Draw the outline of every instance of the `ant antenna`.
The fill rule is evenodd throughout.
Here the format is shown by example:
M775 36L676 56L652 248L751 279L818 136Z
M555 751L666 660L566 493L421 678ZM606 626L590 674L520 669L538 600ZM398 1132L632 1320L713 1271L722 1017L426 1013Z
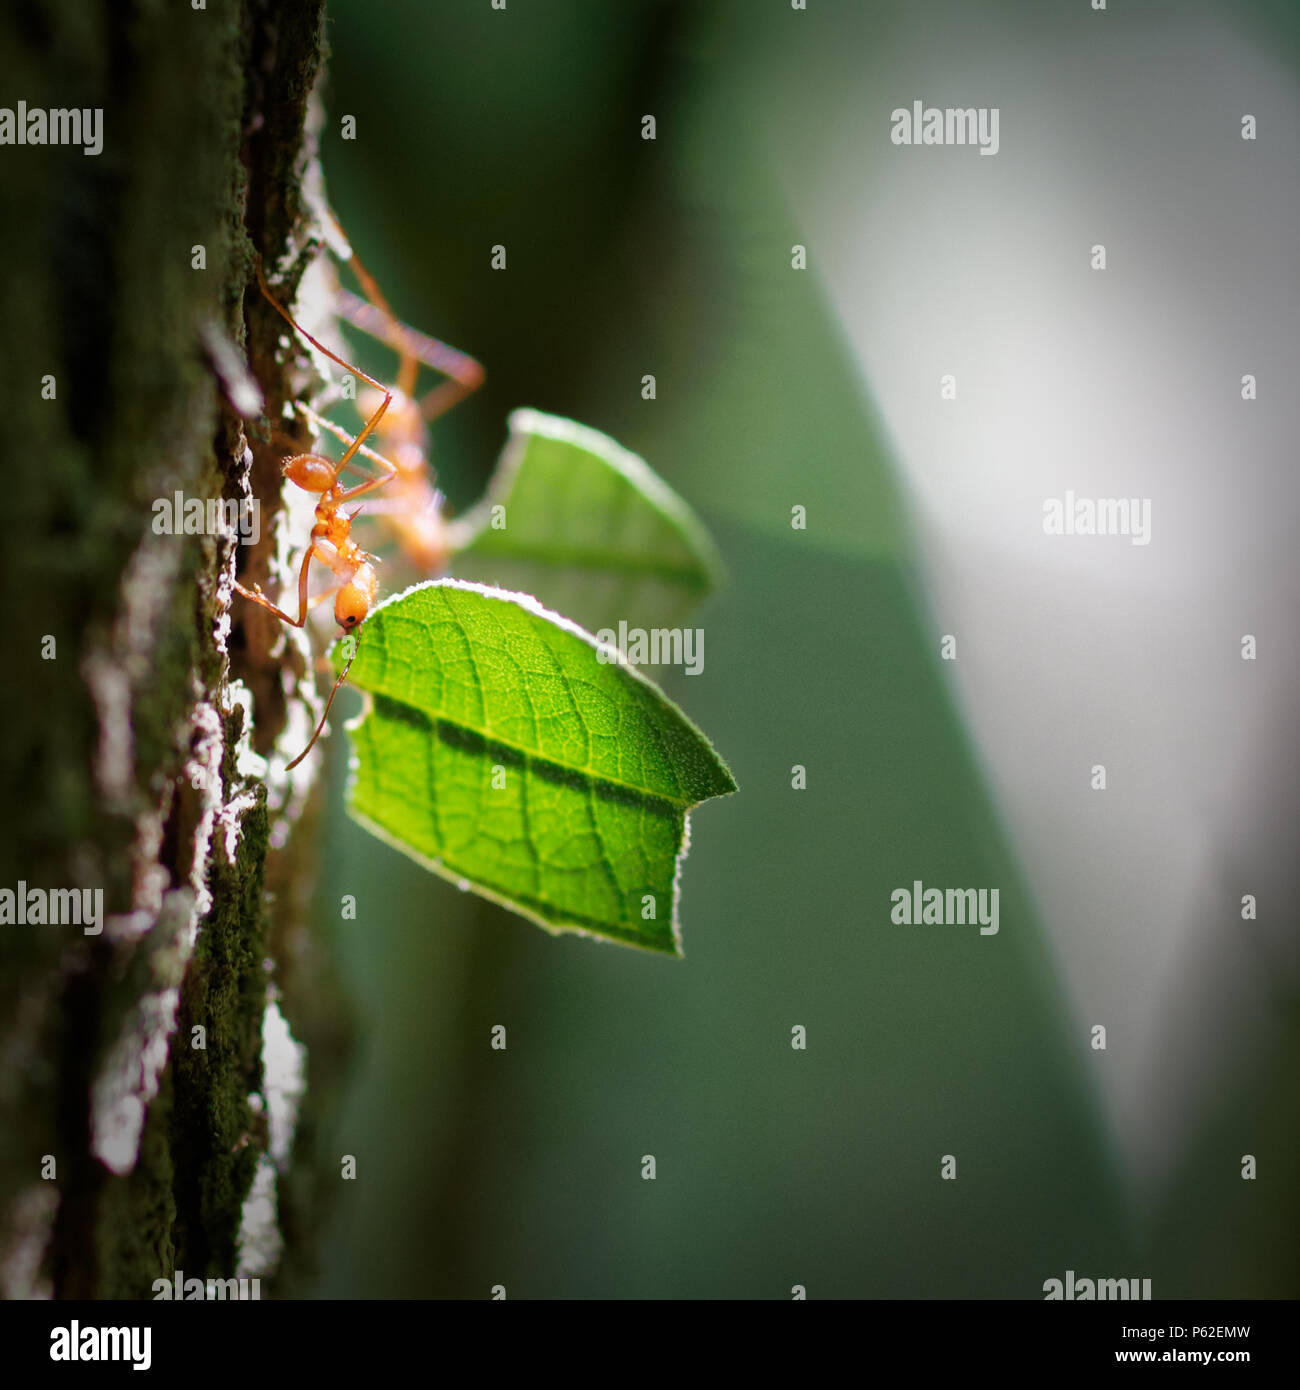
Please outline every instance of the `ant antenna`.
M328 698L322 716L310 741L300 754L286 766L286 771L292 770L306 757L318 739L324 727L337 692L346 679L355 658L355 649L342 671L336 680Z

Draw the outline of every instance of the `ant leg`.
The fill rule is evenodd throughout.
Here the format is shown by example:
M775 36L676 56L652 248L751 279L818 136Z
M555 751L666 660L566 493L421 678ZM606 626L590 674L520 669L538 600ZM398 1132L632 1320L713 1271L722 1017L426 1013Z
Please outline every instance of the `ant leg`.
M350 433L335 423L321 416L311 407L301 402L294 402L295 409L316 428L318 432L329 432L345 445L352 444L354 437ZM364 444L357 452L368 459L394 471L398 471L397 466ZM349 461L348 466L359 470L360 466L355 457Z
M400 359L397 390L407 399L413 398L418 374L419 357L408 340L420 336L399 321L374 278L360 261L332 208L325 207L323 212L336 235L331 248L338 259L350 265L365 294L365 300L335 282L342 316L358 328L397 351ZM455 356L454 350L437 343Z
M345 444L351 442L352 436L341 431L330 422L318 416L312 409L301 402L295 401L294 406L317 426L333 431ZM270 442L286 450L286 457L302 457L299 451L302 442L279 430L272 428L270 435ZM345 466L358 472L364 472L355 457ZM360 453L375 458L374 452L364 445ZM332 460L324 459L329 466L333 467Z
M441 372L450 379L433 388L420 399L419 407L425 423L431 423L446 411L482 386L485 379L485 369L477 360L448 346L440 341L418 333L402 324L402 331L413 336L413 346L420 361Z
M299 576L298 590L299 596L299 615L297 619L291 617L265 597L259 585L252 590L247 589L236 580L233 587L243 596L266 609L283 621L292 626L301 628L305 625L309 607L308 597L309 567L314 554L314 545L309 545L305 553Z
M327 347L294 320L288 311L272 294L267 284L259 256L255 263L257 277L262 294L298 334L329 359L366 382L382 394L382 401L366 422L360 434L354 438L343 457L335 466L335 480L377 427L393 399L392 391L360 369L342 358ZM350 495L357 495L355 489L343 494L345 500ZM397 470L391 465L386 465L393 471L388 476L394 476ZM369 488L373 484L363 484L363 488ZM374 485L381 483L385 479L375 481Z
M441 383L420 399L419 406L422 417L426 423L431 423L470 394L482 384L484 377L481 367L477 379L468 384L459 380L452 380Z
M381 460L392 470L384 475L372 478L341 492L337 497L340 504L349 502L374 491L392 481L397 475L397 469L385 460Z
M309 407L299 406L301 410L315 423L334 434L349 446L335 473L335 478L347 466L357 467L355 456L359 452L382 467L385 471L337 494L336 501L341 504L367 494L390 482L400 471L397 466L383 456L361 444L359 439L354 437L340 427L314 414Z
M483 384L484 368L476 360L441 341L411 328L396 316L372 276L353 250L349 264L366 294L366 301L344 289L339 290L340 312L351 324L397 350L401 359L398 387L407 398L413 397L420 363L450 378L432 389L418 404L427 424Z
M355 651L337 678L328 698L320 720L308 744L298 756L286 766L286 771L291 770L299 764L309 753L322 732L337 692L346 679L355 658Z
M485 378L484 369L476 360L441 341L412 328L400 320L387 308L361 298L345 288L339 288L339 313L351 324L399 352L404 363L413 360L452 378L436 386L419 401L419 408L426 423L430 423L449 408L481 386ZM409 375L412 394L415 383Z
M272 429L269 434L271 443L285 450L285 459L281 462L287 462L292 459L304 457L301 451L301 441L295 439L280 430ZM324 462L333 468L333 461L313 452L310 457L322 458ZM347 466L361 472L360 466L354 458ZM295 406L304 409L299 402L294 402ZM363 448L362 453L371 453L367 448ZM351 442L350 434L344 442ZM328 424L328 422L319 421L319 423Z
M345 581L339 581L318 593L309 600L309 609L315 609L320 603L333 596L344 586Z
M327 211L337 236L336 255L347 260L366 295L365 300L340 286L338 292L340 313L349 323L396 350L400 359L398 388L407 399L413 399L420 362L450 379L431 389L418 403L424 423L431 423L440 415L481 386L485 378L484 368L476 360L445 343L410 327L397 317L373 277L360 260L332 210Z
M402 326L379 289L377 283L362 264L354 251L348 262L365 292L365 301L340 286L339 295L344 318L399 353L397 389L407 400L413 397L418 375L419 359L400 331Z

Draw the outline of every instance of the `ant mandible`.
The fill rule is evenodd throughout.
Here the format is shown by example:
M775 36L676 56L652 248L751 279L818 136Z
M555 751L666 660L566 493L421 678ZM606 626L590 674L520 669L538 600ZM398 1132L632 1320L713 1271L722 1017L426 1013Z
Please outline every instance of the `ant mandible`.
M379 587L373 559L351 538L352 515L343 514L340 508L388 484L399 473L398 467L364 445L367 438L377 429L393 398L392 391L330 350L302 327L269 291L259 258L255 266L262 294L294 331L332 361L366 382L383 396L356 437L347 436L347 450L337 463L319 454L311 452L287 456L281 464L284 477L308 493L319 494L311 536L300 569L298 583L299 613L295 619L268 599L257 584L251 591L235 581L235 590L291 626L304 628L311 604L335 593L335 617L344 632L352 633L366 617ZM360 451L386 471L350 487L341 486L340 475ZM290 771L308 755L321 733L338 689L346 679L355 655L355 650L334 683L320 720L306 748L286 768ZM338 582L312 600L308 599L310 565L314 557L334 573Z

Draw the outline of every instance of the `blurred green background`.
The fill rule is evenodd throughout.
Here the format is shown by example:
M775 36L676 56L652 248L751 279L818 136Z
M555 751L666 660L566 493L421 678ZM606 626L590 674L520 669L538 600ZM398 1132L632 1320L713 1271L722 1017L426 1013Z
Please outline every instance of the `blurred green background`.
M315 922L339 958L358 1041L336 1104L309 1135L327 1179L312 1261L289 1265L282 1292L315 1297L485 1297L499 1283L514 1297L787 1297L798 1283L813 1297L1029 1297L1063 1273L1154 1278L1157 1296L1294 1295L1297 1263L1256 1206L1263 1183L1243 1185L1210 1138L1159 1202L1139 1201L1113 1146L1042 933L942 680L936 638L919 599L906 520L872 406L812 276L789 269L800 223L749 134L769 95L747 77L749 56L780 44L791 63L818 63L833 32L791 20L787 4L635 3L388 3L337 0L330 8L325 168L330 198L355 245L405 319L477 356L488 385L436 426L434 462L457 511L476 500L503 442L507 411L524 404L590 423L642 455L701 513L725 556L731 582L692 619L707 632L704 674L654 673L729 760L741 793L697 811L682 886L683 962L543 932L429 875L346 820L344 737L333 738ZM912 882L1001 886L1001 932L897 930L889 921L890 891ZM330 1183L344 1152L358 1157L358 1181ZM887 42L898 6L879 7L878 35ZM340 921L341 895L356 895L357 921ZM942 1155L957 1156L958 1180L940 1181ZM807 766L808 790L791 790L791 765ZM508 248L507 272L488 266L495 243ZM790 530L792 505L807 507L808 530ZM494 1024L508 1027L508 1050L488 1046ZM657 400L641 399L642 374L657 376ZM807 1027L807 1051L790 1049L793 1025ZM342 115L356 116L357 139L339 138ZM645 113L657 116L657 140L640 139ZM641 1180L644 1154L656 1156L657 1180Z

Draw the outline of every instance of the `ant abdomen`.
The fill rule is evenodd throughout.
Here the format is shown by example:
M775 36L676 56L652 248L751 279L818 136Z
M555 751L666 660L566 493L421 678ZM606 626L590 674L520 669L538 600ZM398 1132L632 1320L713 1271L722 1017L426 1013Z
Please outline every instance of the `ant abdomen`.
M303 454L286 459L283 464L283 473L293 483L309 493L322 494L329 491L335 484L337 473L336 465L322 456L314 454Z

